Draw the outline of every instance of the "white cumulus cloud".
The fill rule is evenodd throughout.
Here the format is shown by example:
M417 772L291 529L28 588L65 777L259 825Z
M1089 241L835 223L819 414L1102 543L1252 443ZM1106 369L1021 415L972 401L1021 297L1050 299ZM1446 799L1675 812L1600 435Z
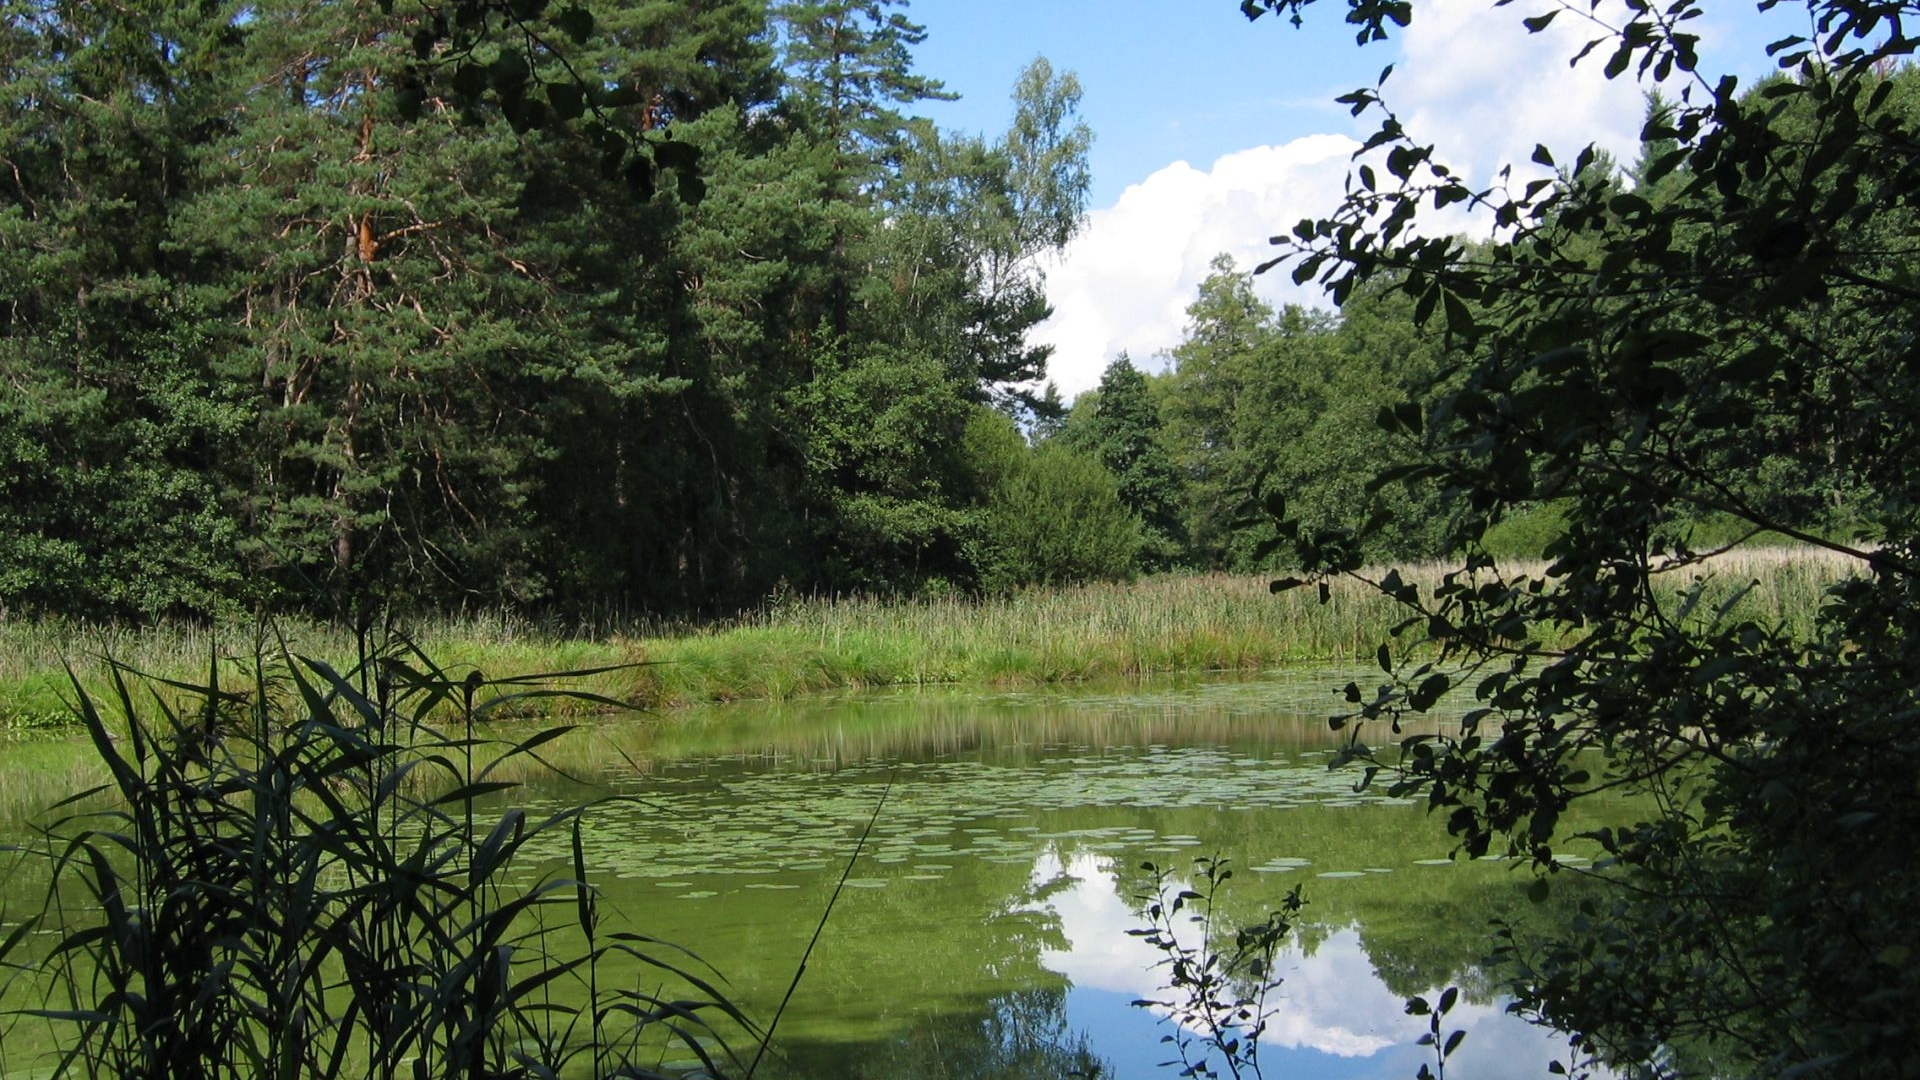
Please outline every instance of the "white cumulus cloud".
M1342 1058L1377 1060L1380 1064L1356 1075L1411 1077L1428 1052L1416 1044L1427 1022L1406 1014L1403 999L1384 985L1356 927L1327 933L1310 951L1290 942L1274 958L1283 981L1267 1003L1273 1011L1261 1042L1282 1049L1307 1049ZM1178 993L1166 987L1165 954L1130 932L1144 921L1134 902L1122 897L1112 858L1081 850L1065 855L1051 848L1035 859L1028 886L1045 897L1024 905L1024 909L1053 915L1067 947L1041 949L1041 965L1066 977L1073 986L1156 1000ZM1516 1023L1499 1004L1462 1001L1447 1016L1448 1027L1470 1031L1458 1060L1467 1074L1487 1080L1517 1080L1544 1075L1544 1063L1552 1058L1557 1037L1549 1031ZM1170 927L1183 946L1196 948L1198 928L1180 918ZM1176 890L1190 887L1192 882L1176 879L1167 883Z
M1633 161L1644 114L1644 90L1629 74L1609 81L1602 72L1613 46L1605 42L1574 67L1567 62L1588 42L1608 31L1576 10L1564 10L1542 33L1529 33L1520 20L1560 5L1492 7L1484 0L1429 0L1419 5L1402 42L1402 57L1383 91L1386 100L1400 111L1408 133L1418 142L1433 144L1440 159L1476 182L1488 183L1501 165L1513 164L1516 177L1539 173L1529 162L1535 146L1545 144L1567 165L1588 142L1612 151L1623 164ZM1598 14L1603 21L1614 21L1612 8L1603 4Z
M1067 398L1096 385L1105 365L1123 350L1146 369L1183 337L1186 310L1215 255L1228 253L1245 269L1273 256L1268 237L1289 232L1300 218L1328 213L1337 203L1359 142L1352 133L1325 133L1227 154L1203 171L1184 161L1170 163L1124 191L1114 205L1091 212L1085 228L1048 273L1047 294L1056 314L1036 330L1036 338L1055 347L1048 373ZM1536 144L1545 144L1565 163L1590 141L1612 151L1623 164L1633 161L1644 108L1643 89L1630 76L1609 82L1601 73L1607 46L1572 69L1567 62L1600 28L1569 9L1542 34L1529 34L1520 23L1527 6L1494 7L1483 0L1423 0L1400 42L1383 95L1416 141L1435 144L1438 158L1477 184L1489 183L1501 165L1513 164L1517 180L1541 174L1529 161ZM1256 289L1270 302L1325 303L1318 290L1296 287L1282 268L1260 278ZM1428 228L1485 230L1455 209Z
M1272 256L1269 236L1290 230L1300 218L1325 211L1338 200L1356 142L1341 134L1307 136L1282 146L1262 146L1221 157L1207 172L1177 161L1125 190L1113 207L1092 211L1085 228L1047 275L1047 294L1056 314L1038 329L1038 338L1055 346L1048 373L1068 398L1095 385L1107 363L1123 350L1141 364L1180 341L1186 322L1185 312L1216 254L1229 253L1246 269ZM1279 299L1308 300L1309 293L1292 289L1277 271L1261 281Z

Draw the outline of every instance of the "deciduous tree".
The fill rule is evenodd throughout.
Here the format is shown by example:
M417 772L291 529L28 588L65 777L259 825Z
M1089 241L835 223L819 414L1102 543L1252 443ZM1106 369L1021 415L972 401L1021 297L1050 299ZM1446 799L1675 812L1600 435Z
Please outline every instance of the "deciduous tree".
M1381 422L1424 445L1423 459L1382 481L1435 483L1459 494L1447 540L1463 556L1435 588L1363 570L1366 532L1289 525L1312 569L1361 576L1409 607L1406 632L1380 654L1394 674L1375 691L1354 685L1351 757L1371 762L1397 793L1423 795L1472 854L1509 851L1552 873L1569 805L1604 792L1638 791L1638 823L1595 833L1619 888L1592 899L1556 943L1513 952L1529 965L1517 987L1523 1002L1622 1066L1704 1075L1911 1076L1920 984L1906 915L1920 902L1920 691L1920 489L1920 379L1914 378L1913 202L1920 187L1911 4L1822 0L1797 4L1805 30L1769 47L1783 75L1752 87L1703 66L1692 27L1702 8L1685 0L1617 9L1545 5L1526 22L1581 21L1591 37L1584 62L1669 83L1672 108L1650 114L1634 190L1592 173L1586 150L1559 176L1476 189L1409 137L1387 109L1392 83L1344 99L1380 122L1375 159L1335 214L1298 225L1283 259L1345 300L1368 282L1390 282L1423 320L1442 320L1461 357L1447 394L1384 410ZM1696 528L1704 514L1738 524L1741 535L1791 541L1846 566L1809 637L1794 637L1736 602L1752 583L1730 577ZM1480 538L1515 508L1551 498L1566 518L1531 565L1494 559ZM1498 229L1485 246L1414 229L1421 208L1479 204ZM1408 4L1344 4L1362 40L1389 35L1417 14ZM1401 736L1400 720L1460 695L1465 714L1434 733ZM1857 490L1858 516L1838 523L1803 478ZM1247 0L1248 14L1302 12L1305 0Z

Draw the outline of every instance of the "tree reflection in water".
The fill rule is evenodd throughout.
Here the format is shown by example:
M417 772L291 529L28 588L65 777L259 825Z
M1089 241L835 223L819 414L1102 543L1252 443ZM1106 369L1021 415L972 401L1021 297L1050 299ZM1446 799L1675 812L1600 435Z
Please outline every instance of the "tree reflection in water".
M1065 986L1019 990L989 999L983 1014L945 1014L923 1019L902 1037L865 1043L809 1043L792 1045L776 1070L762 1070L771 1077L840 1077L857 1080L1104 1080L1114 1075L1112 1066L1095 1052L1086 1031L1075 1031L1069 1022Z

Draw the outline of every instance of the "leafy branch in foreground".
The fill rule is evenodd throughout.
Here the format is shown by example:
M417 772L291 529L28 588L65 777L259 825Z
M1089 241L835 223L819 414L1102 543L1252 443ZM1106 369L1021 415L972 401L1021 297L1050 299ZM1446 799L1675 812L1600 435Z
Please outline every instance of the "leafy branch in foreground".
M1910 1077L1920 983L1906 923L1920 896L1920 596L1920 378L1915 375L1915 201L1920 185L1920 76L1911 65L1916 5L1859 0L1763 4L1803 10L1805 30L1768 46L1781 72L1754 85L1703 70L1691 28L1704 6L1681 0L1659 5L1541 4L1527 28L1582 21L1587 56L1610 76L1665 80L1643 128L1641 161L1621 176L1590 146L1565 169L1545 146L1533 158L1552 174L1477 186L1407 135L1378 86L1342 99L1379 122L1342 207L1283 239L1296 280L1321 282L1338 299L1371 281L1405 293L1418 320L1443 322L1455 357L1425 398L1382 410L1381 425L1403 437L1409 461L1376 482L1431 484L1453 496L1447 541L1460 560L1436 588L1359 572L1368 526L1289 532L1314 576L1353 575L1405 606L1399 646L1380 650L1390 675L1373 695L1353 687L1352 753L1404 794L1423 793L1471 854L1502 846L1551 874L1570 805L1604 792L1634 792L1637 822L1592 831L1617 891L1583 899L1577 917L1552 939L1511 941L1520 1007L1573 1032L1614 1066L1685 1075ZM1853 573L1828 589L1809 633L1747 614L1700 522L1729 522L1732 534L1781 537L1851 562ZM1494 525L1546 503L1564 522L1540 543L1544 570L1503 565L1483 542ZM1421 214L1456 203L1480 208L1496 230L1485 243L1419 231ZM1352 0L1344 8L1364 40L1389 36L1414 16L1411 4ZM1402 717L1437 712L1459 721L1406 736ZM1258 0L1245 10L1299 16L1310 0ZM1368 747L1362 728L1388 724L1398 746Z
M1156 1010L1173 1024L1173 1031L1160 1040L1173 1046L1179 1058L1161 1064L1180 1066L1180 1077L1217 1078L1222 1068L1234 1079L1260 1076L1259 1054L1261 1038L1274 1011L1267 998L1282 982L1274 970L1274 957L1292 929L1292 920L1305 904L1297 885L1263 922L1227 930L1217 924L1216 900L1232 873L1224 860L1204 857L1195 860L1196 881L1191 887L1175 881L1168 871L1149 861L1141 866L1153 879L1153 893L1141 897L1148 926L1127 931L1163 954L1156 967L1165 967L1167 998L1135 1000L1134 1006ZM1216 943L1216 934L1233 941L1230 947Z
M651 1075L646 1063L678 1043L717 1075L726 1057L725 1031L753 1028L693 955L634 931L604 926L581 846L582 806L536 820L500 801L518 785L499 778L502 765L538 754L564 727L501 745L475 732L475 723L516 696L543 691L520 679L455 678L400 638L340 670L321 660L260 648L247 686L222 685L215 663L204 685L169 680L165 696L122 667L105 702L76 687L79 716L113 778L105 788L68 798L35 847L52 876L45 920L60 936L34 973L46 1005L28 1012L54 1025L58 1073L100 1077L554 1076L589 1063L594 1074ZM573 850L572 877L528 878L519 856L539 839L565 837ZM81 809L104 795L105 809Z

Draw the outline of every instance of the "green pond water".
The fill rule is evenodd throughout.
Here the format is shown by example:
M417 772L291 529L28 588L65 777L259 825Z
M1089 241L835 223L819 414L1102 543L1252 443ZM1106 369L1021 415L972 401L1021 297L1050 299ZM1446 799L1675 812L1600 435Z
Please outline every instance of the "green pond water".
M1309 903L1285 952L1261 1059L1266 1077L1413 1079L1429 1052L1416 1044L1426 1021L1404 1015L1404 998L1457 983L1464 993L1447 1026L1469 1033L1449 1071L1479 1078L1538 1077L1567 1050L1562 1039L1505 1014L1480 967L1494 917L1541 918L1522 896L1531 877L1503 863L1450 861L1444 828L1417 806L1353 790L1353 774L1328 771L1333 677L1308 673L1254 682L1187 681L1112 689L983 694L894 694L703 710L681 719L601 723L570 737L554 760L566 775L533 775L514 799L532 811L615 793L586 818L586 851L608 920L686 946L726 978L728 992L764 1025L779 1002L874 809L885 798L759 1074L771 1077L1173 1077L1170 1020L1134 1000L1164 996L1160 955L1139 938L1150 861L1189 877L1195 856L1222 856L1236 869L1220 900L1227 920L1256 921L1297 884ZM523 874L565 873L569 857L558 834Z

